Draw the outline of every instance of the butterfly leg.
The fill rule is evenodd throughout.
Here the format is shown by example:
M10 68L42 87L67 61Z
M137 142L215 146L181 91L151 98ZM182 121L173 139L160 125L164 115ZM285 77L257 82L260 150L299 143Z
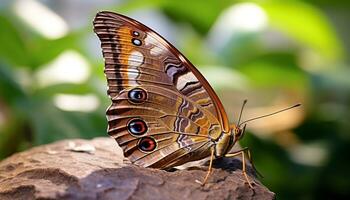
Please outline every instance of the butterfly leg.
M247 154L247 156L249 161L251 162L251 156L250 152L248 148L243 148L245 149L242 149L236 152L227 154L226 153L225 157L231 157L242 156L242 172L245 177L246 180L249 185L250 188L254 188L253 187L250 180L249 180L248 176L246 172L246 160L245 158ZM255 169L255 167L252 168ZM253 164L252 165L253 167Z
M247 147L245 148L244 148L247 154L248 157L248 161L249 160L254 171L255 172L256 172L259 177L263 178L263 176L256 168L254 164L252 156L250 151L248 147Z
M202 182L198 180L195 181L198 183L199 183L204 186L206 183L212 171L212 165L214 157L214 148L211 148L211 154L209 164L208 170L206 175L203 181L204 182Z

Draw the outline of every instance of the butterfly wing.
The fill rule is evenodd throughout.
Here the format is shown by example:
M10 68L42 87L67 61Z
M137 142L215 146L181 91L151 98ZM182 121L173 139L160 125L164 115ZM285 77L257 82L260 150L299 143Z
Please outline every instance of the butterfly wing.
M110 12L104 11L98 13L94 21L94 30L100 39L105 61L105 72L108 84L108 92L113 104L107 109L107 116L109 124L108 133L114 137L123 149L125 154L133 163L147 167L165 168L177 165L187 161L199 159L208 155L210 142L210 138L218 138L222 131L228 131L227 116L220 101L213 90L205 79L193 65L174 47L159 35L144 25L125 16Z
M187 99L180 96L174 91L162 87L150 85L142 85L142 90L147 91L147 99L141 104L135 104L130 101L130 94L134 88L122 90L118 96L112 98L112 104L107 112L109 124L109 134L112 135L123 149L124 155L130 159L135 164L147 167L164 168L171 167L173 162L177 161L179 157L186 156L189 152L200 151L202 148L208 150L211 141L208 137L208 133L213 132L213 134L221 129L218 123L212 123L209 113ZM154 143L149 145L151 149L143 148L142 142L145 138ZM203 155L195 155L199 158L206 157L208 152L203 152ZM139 126L132 124L135 120L139 122ZM187 162L181 158L182 162Z

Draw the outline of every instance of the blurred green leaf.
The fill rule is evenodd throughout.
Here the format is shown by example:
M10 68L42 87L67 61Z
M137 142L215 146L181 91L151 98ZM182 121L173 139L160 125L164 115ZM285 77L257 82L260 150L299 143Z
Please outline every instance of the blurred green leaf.
M168 2L162 6L166 14L167 14L172 18L178 21L182 22L191 23L196 30L203 34L207 33L221 12L230 5L239 1L229 0L223 0L219 1L211 0L204 2L200 0L192 0L190 1L165 1Z
M29 53L28 51L27 44L26 44L24 36L20 34L17 27L12 24L12 21L9 20L8 15L4 16L0 14L0 49L0 59L7 62L7 63L17 65L27 65L30 61Z
M23 89L19 83L17 82L15 74L12 74L16 72L17 71L12 71L10 67L0 62L0 100L2 100L9 104L15 103L18 99L25 99L25 93Z
M238 67L245 63L249 62L257 56L262 53L263 49L258 37L257 38L258 33L235 33L235 35L230 38L230 39L218 53L218 57L220 57L220 62L224 63L229 66L234 67Z
M33 60L33 69L35 70L54 59L61 53L66 50L78 49L80 45L79 43L81 38L82 38L83 33L81 32L72 32L61 38L53 40L48 39L41 37L36 38L32 40L31 56Z
M43 97L49 97L59 93L72 94L78 94L76 95L82 94L86 94L92 92L91 87L87 84L86 83L80 84L62 83L63 84L58 84L52 85L42 88L37 89L33 95Z
M270 2L265 2L260 4L266 12L269 18L269 22L273 28L274 28L297 40L301 45L305 45L314 50L329 60L332 61L342 58L344 54L342 45L339 41L335 32L327 19L319 9L305 3L298 1L287 1L283 2L275 1Z
M289 53L275 52L276 53L265 54L250 60L251 61L247 63L239 66L240 71L250 78L250 79L255 86L264 87L274 88L275 89L279 87L290 88L292 89L303 90L309 85L307 79L303 71L298 68L295 57Z

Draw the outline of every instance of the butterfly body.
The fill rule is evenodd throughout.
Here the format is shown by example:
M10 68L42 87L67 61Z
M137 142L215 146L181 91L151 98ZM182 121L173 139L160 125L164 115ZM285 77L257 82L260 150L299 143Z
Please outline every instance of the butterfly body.
M108 93L112 101L111 105L107 110L108 132L122 148L125 156L133 163L141 166L165 169L180 165L187 162L201 159L210 156L213 150L215 157L224 157L240 137L236 135L242 131L236 126L230 126L223 106L214 91L209 84L196 68L174 47L162 37L149 28L133 19L111 12L103 11L98 13L94 21L94 30L100 39L105 61L105 71L108 87Z

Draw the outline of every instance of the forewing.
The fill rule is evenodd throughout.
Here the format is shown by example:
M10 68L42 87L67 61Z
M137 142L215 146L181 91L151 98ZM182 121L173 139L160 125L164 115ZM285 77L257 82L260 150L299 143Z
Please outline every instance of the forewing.
M115 138L118 143L123 149L125 154L133 163L147 167L166 168L192 160L196 160L208 155L211 138L218 138L223 130L227 130L227 118L221 103L212 89L205 79L185 57L169 43L156 33L140 23L125 16L105 11L97 14L94 23L94 30L100 39L105 61L105 72L108 84L108 93L113 102L107 111L107 116L109 124L108 133ZM141 134L133 134L130 125L136 118L141 125L146 127L147 131ZM150 151L142 150L144 139L153 140L157 146L147 145L155 148Z
M139 22L122 15L111 12L103 11L98 13L94 21L94 29L101 41L101 45L103 50L103 55L105 59L105 73L106 73L109 87L108 92L111 97L115 96L123 89L132 86L145 84L154 85L159 85L176 90L181 94L186 96L205 109L209 110L218 120L222 127L222 131L229 132L229 126L227 116L221 102L207 81L195 67L174 47L157 33Z

